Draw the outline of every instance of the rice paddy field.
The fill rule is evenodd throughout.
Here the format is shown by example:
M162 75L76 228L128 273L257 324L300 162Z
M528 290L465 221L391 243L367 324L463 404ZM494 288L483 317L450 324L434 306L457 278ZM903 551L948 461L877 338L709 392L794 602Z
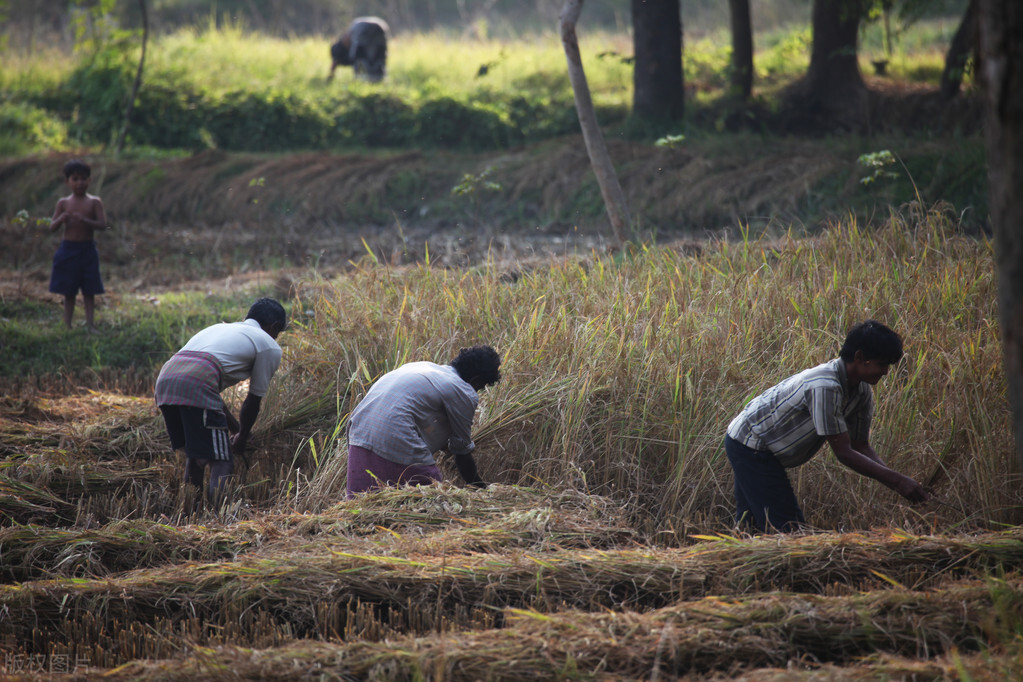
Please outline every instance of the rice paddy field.
M909 207L874 227L839 221L815 237L708 241L501 261L483 253L461 268L424 262L395 265L367 253L343 273L292 272L283 284L266 273L229 286L207 282L191 297L179 286L134 303L122 296L98 311L113 341L148 316L164 317L167 337L152 366L64 376L7 377L0 411L3 461L0 470L0 645L10 679L255 679L519 680L524 679L1019 679L1023 604L1020 479L1014 462L995 318L991 243L961 233L949 212ZM720 448L725 426L746 399L790 373L834 356L846 327L869 314L886 320L906 335L907 358L881 383L873 443L893 467L920 480L935 494L931 502L911 507L886 488L850 473L826 452L791 473L811 528L792 536L748 536L731 525L731 474ZM230 501L218 510L205 507L179 482L182 464L170 450L149 393L156 368L187 332L166 320L240 316L247 301L263 293L285 300L295 323L281 339L285 354ZM437 486L380 491L344 501L346 417L376 376L407 360L447 358L475 340L493 343L504 356L504 380L484 393L474 435L486 490L464 489L446 458L439 461L451 481ZM50 336L69 345L95 343L78 329Z
M856 156L888 146L889 138L823 140L700 133L679 149L614 139L611 146L641 228L623 248L611 248L581 145L565 132L531 146L492 150L325 150L271 154L137 147L114 160L62 129L0 159L0 352L0 678L15 680L978 680L1023 680L1023 477L1015 460L998 331L992 244L983 231L982 150L974 129L901 138L900 175L861 204ZM795 372L834 358L849 326L872 316L903 334L907 355L877 387L872 444L891 467L920 481L933 495L919 506L842 466L826 449L790 475L809 527L791 535L751 535L733 526L732 475L721 446L727 424L750 398ZM159 366L196 331L215 322L240 319L253 299L266 294L284 302L292 325L279 339L285 353L226 503L213 509L181 482L183 462L170 448L151 394ZM439 455L446 483L345 497L348 416L376 378L408 360L445 362L474 342L492 344L503 356L503 380L483 393L473 430L485 489L463 488L452 462ZM509 42L436 34L397 40L386 95L415 109L434 96L468 101L522 91L548 109L567 103L561 55L543 36ZM290 91L288 102L321 102L327 65L322 39L267 39L254 51L243 27L180 30L156 40L149 58L157 81L221 99L226 93ZM52 236L45 229L60 164L71 148L97 159L94 190L103 196L114 226L98 236L107 290L97 309L98 335L60 325L60 301L46 291ZM0 64L0 88L31 98L69 78L76 65L42 51L38 59ZM630 84L625 62L590 47L587 66L602 113L627 110ZM758 78L768 92L805 66L796 56L806 36L791 32L759 41ZM686 44L692 101L714 97L726 57L714 35ZM936 27L901 38L920 45L891 65L901 84L941 69ZM372 100L367 84L345 82L334 102ZM502 186L458 200L450 190L460 180ZM243 384L224 395L236 412L245 394ZM619 54L630 49L618 36L599 49Z

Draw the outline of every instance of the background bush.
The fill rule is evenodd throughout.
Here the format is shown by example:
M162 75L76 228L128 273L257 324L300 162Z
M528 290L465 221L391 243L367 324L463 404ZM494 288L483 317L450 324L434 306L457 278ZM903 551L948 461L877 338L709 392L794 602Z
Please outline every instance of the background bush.
M19 155L40 147L59 150L66 146L68 134L66 124L51 113L32 104L21 102L0 102L0 156L9 155Z

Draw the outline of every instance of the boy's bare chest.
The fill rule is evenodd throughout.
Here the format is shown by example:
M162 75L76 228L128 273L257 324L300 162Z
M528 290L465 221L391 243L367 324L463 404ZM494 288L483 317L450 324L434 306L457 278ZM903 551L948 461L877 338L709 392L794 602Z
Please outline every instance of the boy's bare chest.
M95 209L96 203L92 197L76 197L72 196L65 200L65 211L72 213L77 213L87 217L95 218Z

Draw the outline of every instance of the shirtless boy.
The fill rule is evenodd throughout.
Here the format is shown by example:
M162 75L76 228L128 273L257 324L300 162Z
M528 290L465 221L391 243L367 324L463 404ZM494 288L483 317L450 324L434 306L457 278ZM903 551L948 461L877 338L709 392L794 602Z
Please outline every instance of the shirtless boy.
M89 165L80 160L72 160L66 163L63 170L71 194L58 200L50 226L51 233L64 227L63 238L54 257L49 291L64 295L64 322L67 328L71 327L77 293L81 288L85 312L87 330L93 333L98 333L94 323L95 295L105 293L99 271L99 259L93 232L108 228L102 199L87 193L91 171Z

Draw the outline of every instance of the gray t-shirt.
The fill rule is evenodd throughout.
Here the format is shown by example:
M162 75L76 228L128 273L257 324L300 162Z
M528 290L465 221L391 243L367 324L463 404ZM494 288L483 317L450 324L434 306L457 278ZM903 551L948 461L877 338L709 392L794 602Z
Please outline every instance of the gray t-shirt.
M462 379L452 366L425 362L412 362L389 372L376 381L351 415L348 444L368 449L383 459L406 465L435 465L434 453L443 449L454 455L469 453L476 447L471 438L471 426L478 403L478 395L471 385Z
M828 436L848 432L853 442L868 441L874 406L871 387L863 381L854 389L849 388L844 360L839 358L789 377L750 401L743 410L728 426L727 435L753 450L773 453L784 467L789 468L805 463L818 451Z

